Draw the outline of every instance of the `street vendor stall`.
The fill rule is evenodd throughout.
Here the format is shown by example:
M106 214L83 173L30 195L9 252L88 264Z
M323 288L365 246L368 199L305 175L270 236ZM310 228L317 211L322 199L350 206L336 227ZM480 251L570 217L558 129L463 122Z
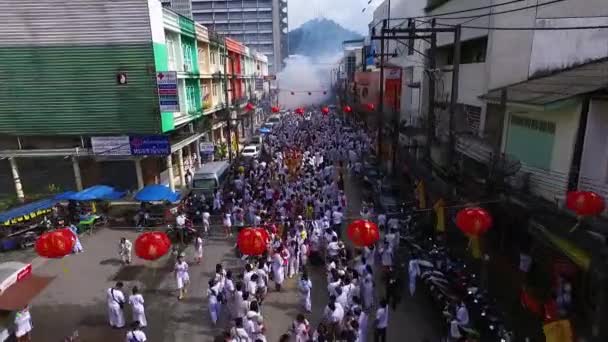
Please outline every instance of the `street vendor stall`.
M53 207L74 193L72 192L67 192L53 197L33 202L14 208L0 214L0 221L3 227L0 231L0 250L5 251L29 247L37 235L50 227L52 218Z
M135 200L142 202L139 210L135 213L133 221L136 227L141 229L148 227L155 226L159 224L165 223L165 213L167 209L173 207L166 204L169 203L178 203L181 198L180 192L175 192L165 185L154 184L152 185L147 185L137 193L134 197Z
M97 185L85 189L81 191L74 193L66 197L70 201L69 206L70 216L73 222L77 221L78 234L90 229L95 223L96 223L103 219L103 215L98 215L96 201L103 201L116 200L122 198L127 193L116 190L112 187L103 185Z
M0 341L5 341L14 331L14 313L27 307L35 297L45 289L53 279L52 277L45 277L32 274L32 265L18 262L7 262L0 264Z

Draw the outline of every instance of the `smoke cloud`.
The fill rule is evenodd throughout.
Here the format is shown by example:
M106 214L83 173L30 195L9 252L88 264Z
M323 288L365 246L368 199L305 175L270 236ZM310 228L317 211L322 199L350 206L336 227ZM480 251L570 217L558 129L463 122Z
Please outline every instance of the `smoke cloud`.
M307 106L324 104L328 104L334 99L332 93L331 87L332 83L332 74L335 75L334 69L336 69L341 55L326 57L310 57L299 55L291 55L285 60L286 66L281 72L277 74L277 86L279 90L279 103L281 108L292 109L302 106ZM322 91L326 91L325 96Z

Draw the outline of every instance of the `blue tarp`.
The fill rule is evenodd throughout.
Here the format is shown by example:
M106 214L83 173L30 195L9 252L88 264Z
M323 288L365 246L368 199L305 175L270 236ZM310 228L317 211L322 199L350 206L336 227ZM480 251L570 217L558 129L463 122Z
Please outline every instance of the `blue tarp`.
M134 198L139 201L145 202L160 201L164 201L175 202L179 201L180 197L178 193L171 191L170 188L164 185L150 185L146 186L136 194Z
M35 202L29 203L19 207L14 208L0 214L0 222L5 222L10 220L28 215L35 214L39 211L48 209L52 207L67 196L74 192L67 192L58 195L52 198L41 200Z
M79 192L74 193L66 197L66 199L71 200L80 201L103 200L116 200L122 198L125 194L125 192L120 192L109 186L101 185L97 185L85 189Z

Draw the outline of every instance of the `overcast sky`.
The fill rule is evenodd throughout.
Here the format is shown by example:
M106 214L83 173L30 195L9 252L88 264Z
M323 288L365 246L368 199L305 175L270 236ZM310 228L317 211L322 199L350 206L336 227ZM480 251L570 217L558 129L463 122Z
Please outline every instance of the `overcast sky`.
M383 0L372 0L371 5L368 5L368 0L288 0L289 22L289 27L291 31L305 22L316 17L325 17L333 20L345 27L345 28L353 30L362 34L366 34L368 25L372 18L373 11L376 6L380 4ZM362 14L362 8L367 8Z

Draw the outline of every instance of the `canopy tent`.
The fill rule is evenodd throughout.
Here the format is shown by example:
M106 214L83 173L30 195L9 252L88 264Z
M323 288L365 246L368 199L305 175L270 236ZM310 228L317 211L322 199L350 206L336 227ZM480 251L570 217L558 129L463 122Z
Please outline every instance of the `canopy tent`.
M101 185L96 185L70 195L66 199L70 200L81 201L104 200L114 200L122 198L125 194L125 192L120 192L109 186Z
M67 192L55 196L55 197L29 203L9 210L0 214L0 221L7 225L29 220L37 216L45 214L49 212L49 209L62 200L67 199L67 197L73 194L73 192Z
M134 198L139 201L145 202L160 201L164 201L175 202L179 201L180 197L179 193L174 192L168 187L164 185L159 185L155 184L146 186L136 194Z
M32 274L32 268L31 264L26 264L18 262L7 262L0 264L0 310L5 310L9 311L20 310L30 303L32 299L42 291L55 278L38 276Z

